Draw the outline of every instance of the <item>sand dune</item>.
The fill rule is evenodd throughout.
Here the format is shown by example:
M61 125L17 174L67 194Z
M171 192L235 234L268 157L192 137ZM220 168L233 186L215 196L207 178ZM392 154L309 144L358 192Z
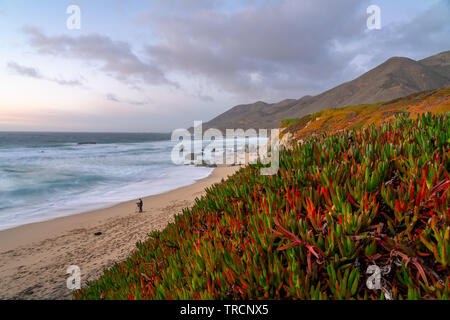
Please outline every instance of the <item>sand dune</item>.
M66 286L66 281L69 276L66 271L70 265L78 265L81 270L82 283L99 277L104 269L128 257L135 247L136 242L146 239L147 234L154 230L161 229L173 220L173 216L182 212L183 208L191 206L197 197L203 196L205 188L234 173L240 167L222 167L217 169L207 178L203 179L192 185L162 194L144 198L144 214L136 213L136 201L124 202L113 207L23 226L8 230L0 231L0 299L71 299L71 292ZM102 232L100 236L93 235L98 232Z

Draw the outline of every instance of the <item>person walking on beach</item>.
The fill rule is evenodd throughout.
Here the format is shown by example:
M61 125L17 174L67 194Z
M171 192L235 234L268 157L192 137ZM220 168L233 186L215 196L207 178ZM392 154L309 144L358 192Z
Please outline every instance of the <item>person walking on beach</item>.
M138 199L140 200L137 202L138 209L139 207L139 212L142 213L143 211L143 203L142 199Z

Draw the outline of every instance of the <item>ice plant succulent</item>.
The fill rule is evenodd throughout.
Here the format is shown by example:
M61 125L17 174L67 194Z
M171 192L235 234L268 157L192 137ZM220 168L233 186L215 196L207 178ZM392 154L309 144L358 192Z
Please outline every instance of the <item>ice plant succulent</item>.
M393 120L381 125L317 135L280 154L280 171L274 176L260 176L260 164L246 167L221 184L212 185L193 207L186 210L161 232L153 232L147 241L140 243L128 259L107 270L101 278L73 294L76 299L372 299L450 299L450 212L449 203L450 181L450 145L449 114L433 115L427 113L412 119L401 113ZM367 285L369 265L380 268L381 288L368 289Z

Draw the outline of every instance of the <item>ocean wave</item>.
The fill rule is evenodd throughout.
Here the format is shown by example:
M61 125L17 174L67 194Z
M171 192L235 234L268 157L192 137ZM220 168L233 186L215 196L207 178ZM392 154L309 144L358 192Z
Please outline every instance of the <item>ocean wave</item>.
M47 220L68 215L111 206L117 203L164 192L188 185L209 175L213 169L190 166L175 166L170 160L170 154L174 143L170 141L127 141L120 143L84 145L74 145L62 144L58 147L42 143L39 147L19 146L5 148L0 146L0 229L5 229L24 224ZM44 137L49 141L49 136Z

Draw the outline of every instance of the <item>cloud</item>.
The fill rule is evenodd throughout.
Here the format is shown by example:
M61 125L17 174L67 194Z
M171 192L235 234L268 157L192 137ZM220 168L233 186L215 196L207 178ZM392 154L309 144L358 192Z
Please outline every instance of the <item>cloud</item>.
M121 102L119 98L118 98L113 94L107 94L106 97L107 100L114 102Z
M155 11L172 12L187 13L199 10L211 9L220 7L224 4L225 0L194 0L196 1L188 0L173 0L169 1L165 0L153 0L152 2L153 10Z
M80 60L85 62L98 64L101 71L116 78L118 80L136 86L138 82L153 85L159 85L163 84L176 86L176 84L168 80L160 69L152 63L144 61L134 54L129 43L121 41L114 41L110 37L97 34L84 35L76 37L66 36L48 36L36 28L27 27L22 30L29 38L29 43L39 54L64 57L63 58Z
M134 100L130 100L122 99L111 93L108 93L106 96L106 100L117 103L123 103L138 106L146 105L150 103L149 99L140 101Z
M196 94L198 95L194 95L194 97L195 97L202 101L207 102L213 102L215 101L214 98L208 95Z
M381 31L369 32L366 27L367 8L371 1L348 0L344 1L326 0L321 1L311 0L268 0L264 1L246 1L248 5L229 12L222 10L219 4L200 6L195 3L195 9L163 15L147 12L145 20L154 27L160 41L146 47L147 54L164 72L178 72L205 79L219 89L250 99L279 99L317 93L358 76L364 71L374 67L396 53L408 56L417 56L419 52L424 56L448 49L449 27L448 1L442 1L437 5L409 22L384 26ZM178 0L187 6L192 2Z
M187 15L175 15L162 17L154 16L153 22L161 41L146 48L149 56L160 66L166 70L183 72L206 78L222 89L243 95L260 96L272 95L275 90L281 95L297 91L320 90L327 81L323 79L339 78L341 66L351 59L346 52L335 52L334 45L336 41L348 41L362 33L365 25L365 10L358 10L361 1L353 0L342 2L327 0L319 2L312 0L292 1L267 1L260 5L247 7L232 13L209 9L194 11Z
M411 20L401 24L394 24L383 27L380 32L369 33L364 41L361 40L355 51L369 54L367 48L370 48L371 62L376 63L387 58L387 55L392 56L405 56L418 59L442 52L450 49L450 23L450 1L444 0L436 3L427 10L412 18Z
M112 77L143 93L148 89L144 85L157 85L180 89L186 98L194 97L199 102L219 104L228 101L249 102L258 100L277 101L287 98L298 98L307 94L316 94L357 76L394 55L405 56L417 59L449 49L450 26L447 22L450 18L448 0L442 0L426 11L408 21L383 25L381 31L368 31L366 27L366 8L373 2L368 0L321 0L243 0L238 3L221 0L201 0L197 1L179 0L173 2L154 0L151 11L139 13L140 28L149 28L151 36L139 56L133 48L132 42L114 40L112 35L89 34L77 36L61 35L49 35L37 29L28 27L24 29L30 45L40 54L82 61ZM133 102L115 97L109 95L110 102L125 103ZM195 83L206 83L206 88L196 89ZM33 75L33 70L21 70L25 74Z
M21 65L12 61L7 63L7 68L19 75L31 78L45 80L57 83L57 84L65 86L82 86L82 83L78 80L63 80L65 79L47 77L41 74L41 72L35 68Z
M66 86L82 86L82 83L78 80L67 80L54 78L49 80L52 81L61 85Z
M39 79L43 79L43 77L40 73L39 71L34 68L23 66L15 62L9 62L7 65L8 68L18 74L28 77Z

